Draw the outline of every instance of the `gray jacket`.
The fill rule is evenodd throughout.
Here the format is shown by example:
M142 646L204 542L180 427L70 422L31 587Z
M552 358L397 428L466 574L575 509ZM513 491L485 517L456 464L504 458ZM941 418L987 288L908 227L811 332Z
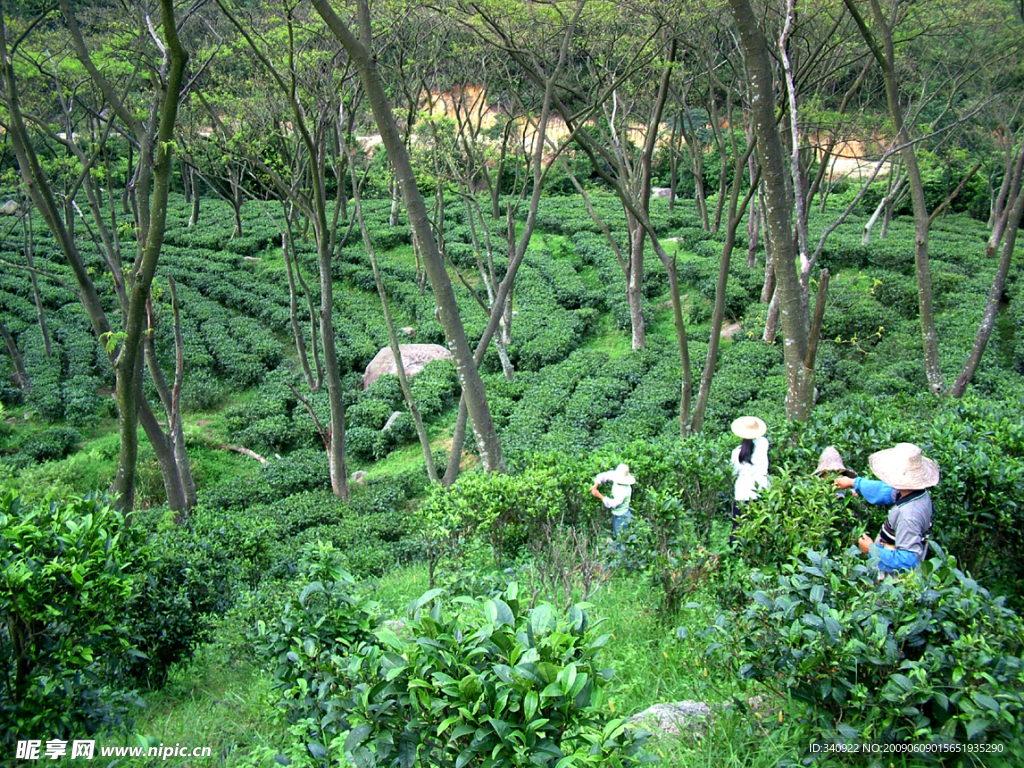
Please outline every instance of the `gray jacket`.
M913 492L901 498L891 507L885 526L895 533L895 548L912 552L917 556L919 561L923 561L927 550L927 543L932 527L932 500L927 490Z

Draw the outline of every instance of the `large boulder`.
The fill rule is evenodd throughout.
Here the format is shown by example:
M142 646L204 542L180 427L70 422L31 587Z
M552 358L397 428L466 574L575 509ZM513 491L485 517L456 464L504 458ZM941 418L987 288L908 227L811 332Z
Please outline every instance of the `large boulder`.
M403 344L399 346L405 374L410 377L420 372L427 363L437 359L452 359L451 353L443 346L435 344ZM369 388L382 374L397 374L397 367L390 347L385 347L380 350L366 367L363 377L363 389Z

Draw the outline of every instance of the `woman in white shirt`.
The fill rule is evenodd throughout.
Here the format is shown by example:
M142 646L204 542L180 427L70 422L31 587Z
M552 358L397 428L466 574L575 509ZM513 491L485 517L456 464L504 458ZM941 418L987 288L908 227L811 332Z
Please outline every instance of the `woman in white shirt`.
M766 431L766 423L758 417L740 417L731 424L732 433L743 439L741 443L732 453L731 460L735 482L732 521L734 531L737 524L737 517L740 513L740 504L758 498L758 490L765 490L770 486L768 453L769 442L764 435Z

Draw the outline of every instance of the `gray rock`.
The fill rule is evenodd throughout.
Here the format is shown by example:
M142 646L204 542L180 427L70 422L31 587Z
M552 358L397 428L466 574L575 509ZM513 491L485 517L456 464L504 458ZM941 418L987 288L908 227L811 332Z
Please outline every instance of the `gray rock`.
M19 206L17 202L13 200L7 200L0 208L0 215L9 216L17 214L19 210Z
M691 731L700 728L711 713L710 707L706 703L687 700L679 702L656 704L640 713L629 718L630 723L642 726L652 731L656 731L670 735L679 735L684 731Z
M357 485L362 485L366 482L367 474L365 471L360 470L353 473L350 478L351 482Z
M651 191L652 197L661 198L667 198L671 196L671 188L667 187L658 187L652 186Z
M435 344L403 344L399 346L402 361L406 376L411 377L419 373L427 363L437 359L452 359L451 353L443 346ZM390 347L385 347L379 351L371 361L365 370L363 378L363 389L367 388L383 374L397 374L397 367Z

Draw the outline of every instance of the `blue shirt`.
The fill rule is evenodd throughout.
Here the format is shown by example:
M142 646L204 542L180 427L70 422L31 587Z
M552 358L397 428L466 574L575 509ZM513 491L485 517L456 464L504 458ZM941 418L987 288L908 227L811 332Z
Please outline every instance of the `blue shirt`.
M895 503L896 499L896 491L886 483L880 480L872 480L859 477L855 478L853 487L869 504L889 506Z
M888 573L909 570L918 567L927 547L927 540L931 527L931 500L927 491L913 492L898 499L895 489L883 481L858 478L854 480L854 489L873 505L896 506L891 510L887 524L895 540L895 550L873 543L868 554L879 559L879 570Z

